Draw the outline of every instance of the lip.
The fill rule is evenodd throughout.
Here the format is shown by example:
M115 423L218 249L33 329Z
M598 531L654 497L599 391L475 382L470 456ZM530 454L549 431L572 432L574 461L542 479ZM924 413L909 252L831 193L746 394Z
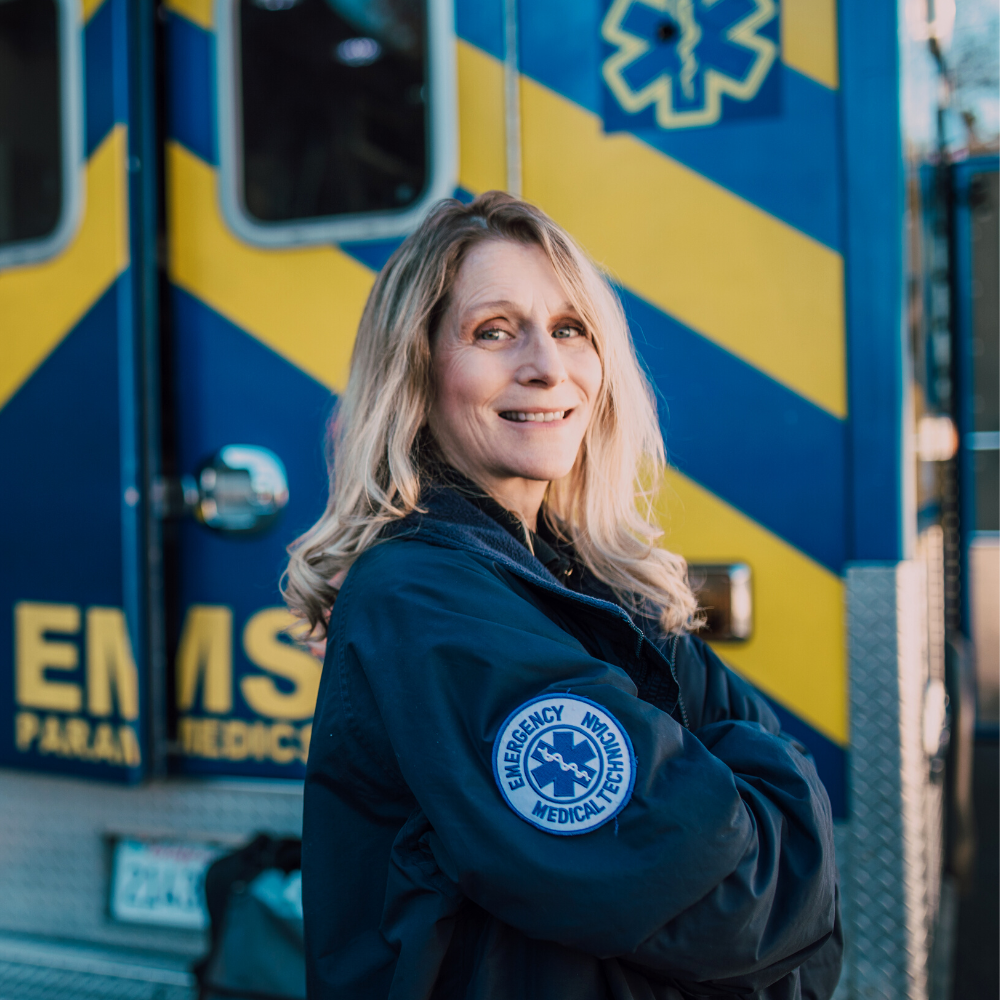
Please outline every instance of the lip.
M539 425L551 425L564 423L574 411L573 407L563 409L551 408L528 407L528 408L498 411L498 416L507 423Z

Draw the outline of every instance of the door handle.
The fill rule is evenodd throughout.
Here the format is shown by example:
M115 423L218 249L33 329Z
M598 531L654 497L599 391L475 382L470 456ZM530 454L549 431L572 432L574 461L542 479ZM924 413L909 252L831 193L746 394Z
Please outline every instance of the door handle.
M153 495L159 516L163 518L176 517L188 513L207 528L225 535L250 535L264 531L275 523L289 499L287 473L279 457L269 449L256 445L234 444L224 446L200 464L193 476L186 475L177 480L161 479Z
M200 465L193 480L198 497L192 508L193 517L207 527L224 534L250 534L262 531L274 524L289 498L287 475L283 464L274 452L260 446L236 444L224 446Z

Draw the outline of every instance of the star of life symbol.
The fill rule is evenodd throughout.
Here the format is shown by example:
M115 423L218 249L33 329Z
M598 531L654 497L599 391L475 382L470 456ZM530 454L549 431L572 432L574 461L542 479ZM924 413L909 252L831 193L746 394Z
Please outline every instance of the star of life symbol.
M551 745L540 739L531 754L531 759L542 762L541 766L530 771L533 785L540 790L552 784L552 795L558 799L573 796L577 783L587 789L598 773L584 762L594 759L597 755L589 740L585 738L574 745L574 734L572 730L555 730L551 735Z
M602 38L614 50L601 67L604 81L622 109L632 115L653 107L655 123L662 129L677 129L716 124L723 115L723 96L747 103L756 97L778 56L778 45L759 31L777 16L776 0L741 0L736 17L718 31L718 17L733 0L613 0L602 24ZM665 66L656 57L656 41L630 30L625 22L650 20L649 14L659 19L659 39L672 41L670 62ZM706 19L714 21L715 31L708 33ZM659 71L647 80L649 64Z
M575 694L557 694L531 699L512 713L498 732L494 748L494 773L499 788L508 805L523 819L546 832L566 835L579 834L593 830L615 817L630 799L635 775L634 755L628 734L611 713L595 702Z

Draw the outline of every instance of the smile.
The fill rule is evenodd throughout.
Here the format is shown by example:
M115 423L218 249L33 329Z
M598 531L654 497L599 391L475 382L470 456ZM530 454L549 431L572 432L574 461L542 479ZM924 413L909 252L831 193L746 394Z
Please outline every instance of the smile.
M510 411L506 411L500 412L499 416L503 419L514 422L551 422L562 420L572 412L571 410L560 410L556 411L536 412Z

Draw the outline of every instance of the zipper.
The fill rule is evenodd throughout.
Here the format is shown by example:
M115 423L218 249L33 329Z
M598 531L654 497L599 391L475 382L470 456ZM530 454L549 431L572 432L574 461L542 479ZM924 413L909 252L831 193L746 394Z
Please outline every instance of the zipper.
M666 657L672 676L677 687L677 704L680 710L681 718L684 728L690 730L690 720L684 702L681 687L677 679L675 666L677 651L681 637L676 633L671 633L667 641L667 653Z

